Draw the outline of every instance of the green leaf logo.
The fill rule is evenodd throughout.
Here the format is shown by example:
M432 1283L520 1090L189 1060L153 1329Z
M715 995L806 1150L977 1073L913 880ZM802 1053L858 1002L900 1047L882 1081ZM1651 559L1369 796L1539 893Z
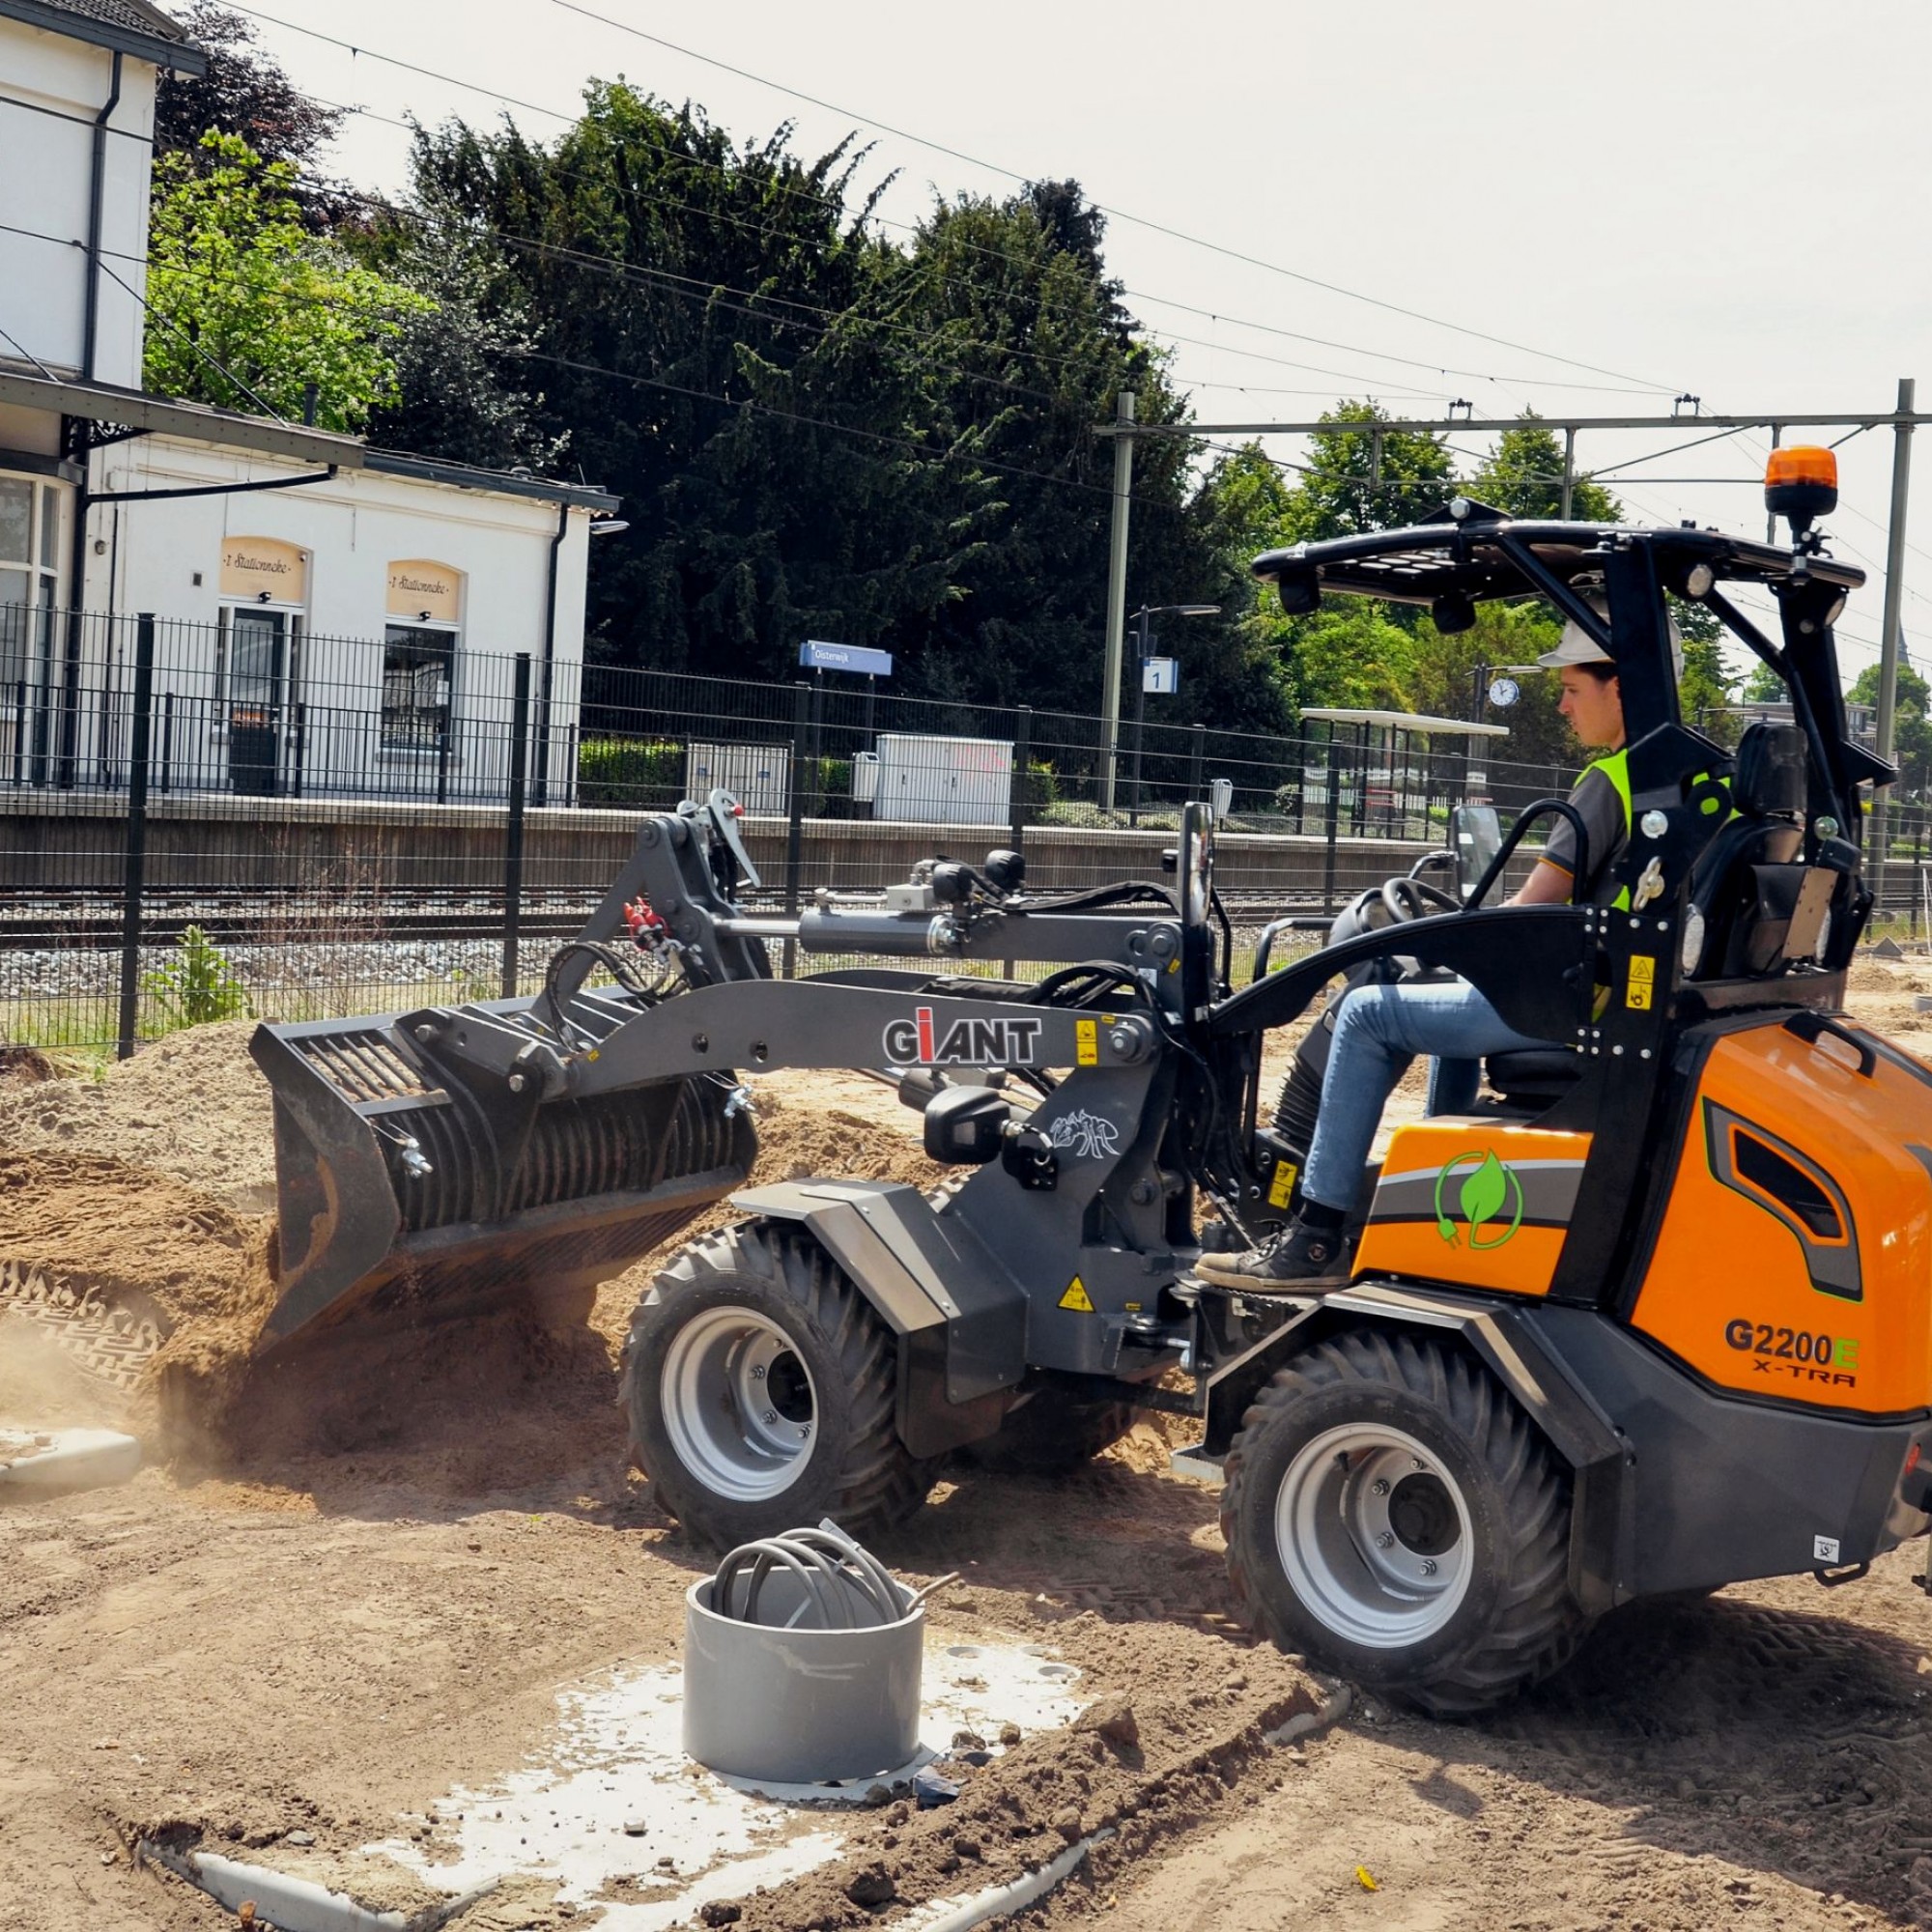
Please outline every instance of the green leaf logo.
M1492 1218L1503 1208L1509 1193L1509 1176L1492 1149L1477 1168L1463 1179L1460 1194L1460 1205L1463 1216L1468 1224L1472 1244L1476 1238L1482 1224Z
M1472 1252L1492 1249L1508 1242L1521 1224L1524 1204L1521 1184L1515 1172L1492 1151L1469 1151L1447 1161L1437 1174L1434 1194L1434 1212L1437 1234L1447 1244L1458 1245L1463 1238L1444 1198L1453 1188L1459 1211L1466 1225L1467 1245ZM1491 1224L1494 1231L1485 1239L1484 1224Z

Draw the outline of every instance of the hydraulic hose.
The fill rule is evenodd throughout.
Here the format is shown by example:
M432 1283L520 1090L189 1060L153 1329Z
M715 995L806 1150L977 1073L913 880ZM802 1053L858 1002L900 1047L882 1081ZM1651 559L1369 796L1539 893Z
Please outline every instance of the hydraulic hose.
M741 1545L724 1558L714 1577L710 1608L723 1618L773 1628L862 1629L898 1623L907 1613L906 1594L878 1560L828 1520L815 1528L805 1528ZM759 1615L760 1599L767 1580L779 1570L790 1575L801 1588L800 1602L782 1621Z

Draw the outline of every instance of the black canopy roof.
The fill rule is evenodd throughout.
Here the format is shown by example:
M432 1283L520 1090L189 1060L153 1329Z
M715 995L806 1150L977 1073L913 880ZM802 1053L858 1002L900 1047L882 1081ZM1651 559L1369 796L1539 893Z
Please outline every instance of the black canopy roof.
M1866 581L1862 569L1815 553L1800 556L1787 549L1714 530L1520 520L1464 498L1418 525L1277 549L1256 558L1250 568L1261 581L1427 605L1445 595L1489 599L1549 594L1548 577L1586 592L1601 583L1606 556L1621 542L1641 542L1653 550L1662 579L1675 588L1696 564L1707 564L1716 582L1772 583L1799 575L1852 590Z

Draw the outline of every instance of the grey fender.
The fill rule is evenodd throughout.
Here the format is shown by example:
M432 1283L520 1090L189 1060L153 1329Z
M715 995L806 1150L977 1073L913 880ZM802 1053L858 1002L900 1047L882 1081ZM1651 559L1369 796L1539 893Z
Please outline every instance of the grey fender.
M833 1259L898 1340L897 1431L907 1449L918 1458L935 1457L996 1433L1026 1369L1026 1299L1023 1292L963 1223L933 1204L917 1188L902 1183L814 1179L781 1183L734 1193L730 1203L749 1215L800 1227Z
M1580 1605L1593 1615L1608 1609L1623 1594L1618 1590L1619 1555L1629 1537L1628 1443L1610 1419L1545 1344L1536 1329L1532 1305L1369 1281L1298 1302L1291 1320L1241 1359L1216 1369L1208 1406L1208 1448L1224 1453L1255 1390L1295 1354L1345 1330L1369 1326L1419 1330L1455 1336L1485 1363L1573 1473L1571 1586Z

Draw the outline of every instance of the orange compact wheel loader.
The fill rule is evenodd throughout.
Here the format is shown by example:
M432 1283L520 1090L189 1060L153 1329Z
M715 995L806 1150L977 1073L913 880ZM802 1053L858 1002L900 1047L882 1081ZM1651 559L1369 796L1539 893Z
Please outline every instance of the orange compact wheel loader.
M1811 522L1832 500L1823 452L1783 451L1770 500L1793 520L1789 549L1709 531L1519 521L1461 498L1424 525L1270 553L1254 565L1293 613L1337 591L1419 604L1452 631L1486 598L1542 597L1615 656L1629 738L1631 834L1608 904L1501 906L1490 895L1526 835L1568 803L1532 806L1503 840L1479 810L1458 814L1458 890L1400 879L1342 915L1320 952L1233 986L1234 944L1213 885L1211 814L1185 807L1171 877L1075 893L1029 890L1020 855L927 862L885 895L825 892L800 916L764 913L728 796L643 819L634 858L534 997L262 1031L257 1054L275 1090L285 1291L263 1346L280 1349L373 1307L416 1317L512 1289L570 1302L728 1192L742 1219L669 1260L635 1314L621 1398L655 1496L697 1537L724 1546L829 1515L860 1532L917 1509L946 1458L965 1451L987 1468L1064 1466L1103 1447L1138 1406L1197 1415L1206 1438L1182 1465L1222 1476L1232 1588L1257 1628L1359 1680L1443 1714L1482 1708L1562 1663L1596 1617L1630 1600L1803 1571L1844 1582L1932 1518L1932 1071L1843 1014L1844 979L1871 905L1860 856L1863 789L1892 775L1847 736L1832 626L1861 573L1828 556ZM1540 1048L1494 1056L1474 1111L1399 1128L1355 1204L1352 1278L1314 1293L1234 1290L1199 1278L1204 1200L1236 1239L1261 1239L1294 1208L1327 1030L1311 1027L1271 1114L1261 1107L1262 1046L1340 980L1462 975ZM933 1192L835 1176L745 1188L756 1148L737 1071L780 1065L890 1068L953 1182ZM1785 682L1792 722L1754 724L1732 753L1679 717L1665 594L1703 606ZM897 961L775 978L769 940L813 953ZM1735 598L1776 609L1768 631Z

